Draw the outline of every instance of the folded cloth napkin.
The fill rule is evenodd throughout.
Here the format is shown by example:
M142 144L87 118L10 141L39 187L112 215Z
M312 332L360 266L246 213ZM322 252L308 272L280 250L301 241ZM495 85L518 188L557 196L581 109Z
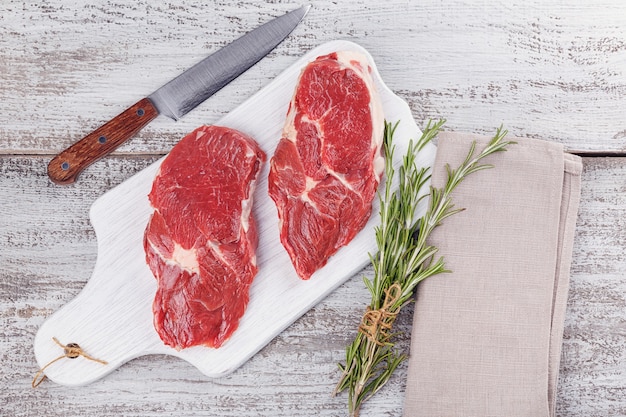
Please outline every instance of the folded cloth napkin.
M580 195L581 158L564 152L562 145L538 140L515 138L518 143L508 147L508 151L491 155L484 160L496 167L474 173L465 179L452 194L454 207L466 209L449 218L431 235L430 244L439 248L451 273L429 278L418 286L414 315L404 410L404 417L546 417L555 415L555 400L575 225ZM432 184L440 188L446 181L445 163L455 168L466 156L472 140L477 140L477 150L482 149L490 138L469 134L443 133L439 135L437 156L433 169Z

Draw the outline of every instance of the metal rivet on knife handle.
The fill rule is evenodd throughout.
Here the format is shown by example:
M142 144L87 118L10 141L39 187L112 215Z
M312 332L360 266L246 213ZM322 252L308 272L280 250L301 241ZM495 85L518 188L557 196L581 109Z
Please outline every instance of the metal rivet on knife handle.
M149 99L144 98L58 155L52 159L48 166L48 174L51 180L57 184L69 184L75 181L80 172L93 163L113 151L151 121L158 116L158 112Z

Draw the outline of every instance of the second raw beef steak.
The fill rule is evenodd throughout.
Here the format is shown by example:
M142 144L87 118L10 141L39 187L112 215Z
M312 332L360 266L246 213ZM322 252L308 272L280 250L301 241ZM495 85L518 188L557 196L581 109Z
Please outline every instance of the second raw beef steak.
M383 144L384 120L381 104L370 74L371 69L365 57L355 52L336 52L318 58L306 66L301 74L289 108L281 139L271 160L269 179L269 193L276 204L280 221L280 238L299 276L303 279L309 279L313 273L326 264L329 258L340 248L349 243L364 226L370 217L372 203L384 169L384 159L380 152Z

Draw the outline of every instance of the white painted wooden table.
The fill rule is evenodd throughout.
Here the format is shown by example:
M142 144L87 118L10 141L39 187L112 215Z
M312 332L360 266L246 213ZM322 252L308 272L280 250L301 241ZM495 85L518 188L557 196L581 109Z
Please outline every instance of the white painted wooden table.
M583 2L568 1L549 6L540 0L519 2L501 1L313 1L310 13L292 35L265 59L177 123L160 118L112 156L92 165L73 186L54 186L46 177L46 163L55 154L218 47L259 24L298 6L294 2L221 1L192 2L55 0L38 2L0 1L0 415L99 416L189 415L194 416L345 416L346 396L330 397L338 376L337 368L369 296L359 273L302 317L233 374L210 380L184 361L164 355L135 359L101 380L81 388L69 388L45 381L37 390L29 387L37 367L33 351L34 334L45 319L77 295L91 275L96 259L96 238L87 216L93 200L161 157L186 133L200 125L215 122L269 82L307 51L329 40L346 39L364 46L372 55L387 86L408 102L419 125L429 118L447 118L446 130L492 133L501 123L514 135L554 140L585 156L582 198L575 244L556 413L561 417L626 416L626 157L626 4L620 0ZM389 384L362 408L362 416L401 415L406 367L401 365ZM400 329L409 332L411 310L399 318ZM409 334L400 339L400 346L408 350Z

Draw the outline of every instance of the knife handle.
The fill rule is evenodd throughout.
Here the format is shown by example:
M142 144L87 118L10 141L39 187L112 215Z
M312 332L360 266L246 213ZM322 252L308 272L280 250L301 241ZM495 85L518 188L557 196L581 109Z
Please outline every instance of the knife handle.
M73 183L80 172L93 163L110 153L134 135L151 121L158 116L158 112L152 103L147 97L136 103L53 158L48 165L48 175L54 183L62 185Z

